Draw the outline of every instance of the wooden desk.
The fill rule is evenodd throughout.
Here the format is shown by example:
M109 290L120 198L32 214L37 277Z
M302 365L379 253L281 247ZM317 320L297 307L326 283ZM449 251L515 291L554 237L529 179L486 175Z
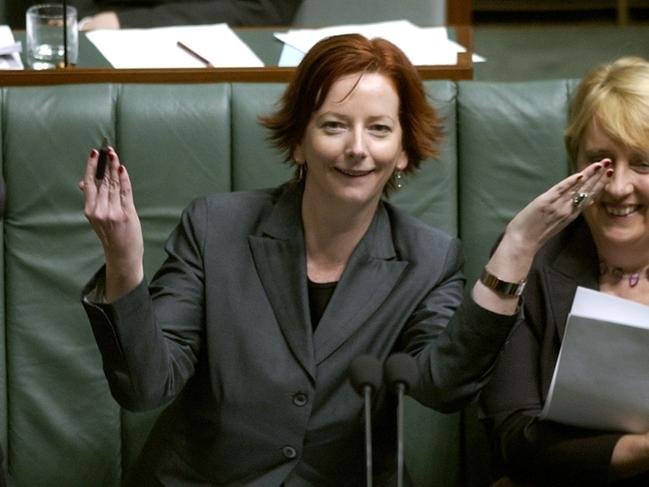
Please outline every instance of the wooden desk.
M280 42L273 39L271 29L237 29L237 33L267 65L261 68L191 68L157 69L114 69L85 36L80 34L79 65L70 68L37 71L29 69L0 71L0 86L22 86L93 83L200 83L223 82L286 82L290 80L295 69L291 67L280 67L276 65L282 46ZM472 47L472 28L468 26L455 26L451 28L456 41L467 48L467 52L458 54L458 59L456 65L431 65L417 67L423 79L467 80L473 78ZM16 33L16 37L20 38L20 33Z

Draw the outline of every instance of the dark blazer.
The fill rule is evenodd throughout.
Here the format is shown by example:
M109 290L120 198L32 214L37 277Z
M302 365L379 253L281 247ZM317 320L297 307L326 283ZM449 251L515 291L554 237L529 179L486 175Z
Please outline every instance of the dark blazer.
M360 354L371 354L382 361L394 351L407 351L416 357L421 375L411 394L419 401L443 411L456 410L474 398L484 384L515 319L489 313L468 300L455 314L463 295L462 258L458 241L382 202L371 225L354 252L314 333L312 329L307 293L306 262L301 216L301 185L286 185L278 190L220 194L197 200L186 210L166 245L168 258L147 289L145 283L110 305L91 303L92 290L101 284L101 273L86 288L84 302L103 359L106 376L115 399L126 408L144 411L173 401L154 426L132 479L131 485L317 486L363 486L364 464L362 400L347 381L349 363ZM374 403L376 486L386 485L394 472L395 434L393 394L381 389Z
M80 0L78 5L80 18L102 11L112 10L116 11L122 28L141 28L176 25L189 25L223 23L227 23L232 26L258 26L267 25L271 26L290 25L299 5L301 0L139 0Z
M579 218L545 245L534 261L523 297L524 316L507 343L491 380L481 395L481 410L484 421L492 436L496 458L509 476L516 480L537 485L595 486L608 484L610 457L620 434L565 426L553 422L536 420L547 397L562 339L566 321L578 286L593 289L599 289L598 262L597 252L589 228L583 219ZM629 480L625 485L649 485L647 478Z

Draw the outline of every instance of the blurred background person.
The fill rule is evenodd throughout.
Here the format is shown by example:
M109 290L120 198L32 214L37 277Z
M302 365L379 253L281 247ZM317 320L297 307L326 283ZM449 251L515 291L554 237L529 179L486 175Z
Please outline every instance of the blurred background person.
M105 0L78 0L75 4L77 5L81 30L157 27L163 26L226 23L233 27L242 26L285 25L290 24L301 0L212 0L196 1L160 0L117 1Z

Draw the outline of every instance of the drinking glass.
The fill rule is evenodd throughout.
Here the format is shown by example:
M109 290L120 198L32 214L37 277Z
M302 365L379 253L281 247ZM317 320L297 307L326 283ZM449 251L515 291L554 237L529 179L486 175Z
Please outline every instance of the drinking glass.
M52 3L35 5L26 10L26 28L27 62L34 69L50 69L64 66L64 39L63 4ZM78 55L78 39L77 12L75 7L67 5L67 43L68 65L76 64Z

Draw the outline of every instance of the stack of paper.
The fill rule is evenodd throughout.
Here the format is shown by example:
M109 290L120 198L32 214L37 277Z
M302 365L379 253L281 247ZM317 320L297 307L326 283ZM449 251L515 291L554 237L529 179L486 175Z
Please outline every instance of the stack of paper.
M20 42L15 42L12 31L8 25L0 25L0 69L23 69L23 64L20 57L20 53L22 49L22 46Z
M178 46L179 41L217 67L262 67L263 63L245 43L225 24L210 25L170 27L143 29L98 30L87 33L87 37L110 63L114 68L192 68L205 67L205 64Z
M352 33L358 33L370 38L381 37L387 39L402 49L414 65L456 65L458 52L465 52L465 48L448 38L448 33L446 27L419 27L406 20L400 20L366 24L344 25L312 29L302 29L294 30L284 33L275 33L275 37L285 43L279 66L294 66L298 64L306 52L316 43L322 39L328 36ZM484 61L483 57L473 54L473 62Z
M578 288L567 322L563 340L546 404L540 418L586 428L641 433L649 432L649 307L638 303L584 288Z

